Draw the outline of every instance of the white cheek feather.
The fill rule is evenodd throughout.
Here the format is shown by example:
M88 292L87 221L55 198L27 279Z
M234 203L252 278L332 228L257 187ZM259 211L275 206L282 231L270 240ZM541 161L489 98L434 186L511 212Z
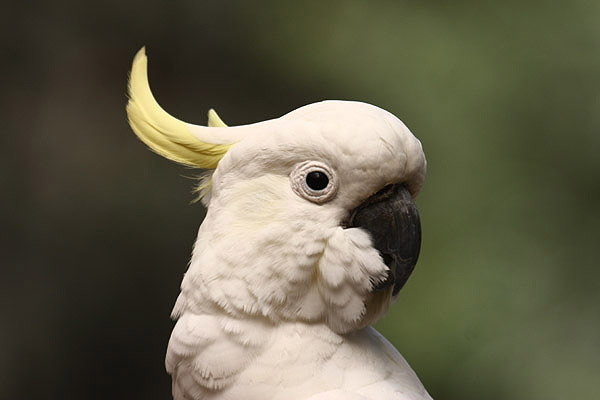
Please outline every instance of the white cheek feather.
M277 205L286 196L267 191L261 196L248 201L248 196L242 196L240 201L227 208L227 212L220 212L218 207L210 210L201 228L190 267L183 280L182 291L174 310L174 316L180 316L170 340L167 358L167 369L174 375L175 389L204 396L211 391L225 389L263 351L276 324L294 323L300 321L329 326L332 341L335 336L333 332L343 333L354 330L371 321L364 321L373 280L385 279L387 269L376 250L372 247L368 234L357 228L326 227L318 221L323 217L316 214L312 219L298 220L290 209ZM282 212L277 218L267 217L262 224L244 224L245 217L252 220L263 214L265 208ZM237 222L229 227L216 224L215 213L219 214L219 223L230 218ZM240 186L242 192L262 185L259 180ZM292 217L295 223L285 223Z
M373 283L384 280L388 269L383 262L377 251L372 247L368 234L357 228L343 229L338 227L332 230L327 245L318 265L318 285L321 296L327 304L327 323L335 331L341 333L353 330L360 326L366 311L366 305Z

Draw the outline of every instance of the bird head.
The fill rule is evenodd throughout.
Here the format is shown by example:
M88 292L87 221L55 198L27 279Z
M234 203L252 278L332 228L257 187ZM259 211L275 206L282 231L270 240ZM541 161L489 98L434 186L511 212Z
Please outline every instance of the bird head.
M209 171L201 191L207 214L200 228L189 269L182 282L182 291L174 310L175 316L185 312L226 313L233 316L262 318L275 323L281 321L300 321L326 324L337 333L346 333L369 325L384 313L411 273L418 258L421 234L418 214L414 201L424 181L426 162L420 143L400 120L385 110L365 103L346 101L325 101L304 106L279 118L248 125L227 127L211 109L208 127L189 124L175 119L158 106L149 88L146 56L143 48L135 57L130 78L128 112L130 124L137 136L157 153L177 162Z

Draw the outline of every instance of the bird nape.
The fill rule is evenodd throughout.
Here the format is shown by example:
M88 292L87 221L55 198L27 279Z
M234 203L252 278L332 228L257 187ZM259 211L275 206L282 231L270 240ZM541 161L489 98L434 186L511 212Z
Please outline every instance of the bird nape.
M134 58L130 78L127 111L130 124L137 136L155 152L178 163L206 170L206 177L201 188L202 202L207 208L172 315L177 321L168 344L165 366L172 377L174 399L286 399L332 400L337 399L431 399L427 392L401 354L370 325L385 313L412 272L418 257L421 235L419 218L414 199L422 188L427 166L421 144L398 118L383 109L361 102L325 101L304 106L279 118L248 125L228 127L211 109L207 127L185 123L172 117L158 105L149 88L146 57L143 47Z

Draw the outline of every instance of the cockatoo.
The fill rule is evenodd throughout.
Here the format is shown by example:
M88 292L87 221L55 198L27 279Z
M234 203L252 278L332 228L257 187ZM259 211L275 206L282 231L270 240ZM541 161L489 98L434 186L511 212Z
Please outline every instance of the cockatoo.
M185 123L169 115L156 103L148 84L146 55L143 47L134 58L129 84L128 119L135 134L156 153L184 165L204 169L208 172L200 189L206 211L172 315L177 321L170 338L166 356L166 369L172 376L173 399L250 400L366 400L383 399L422 400L431 398L409 365L396 349L370 325L385 313L414 268L420 247L420 223L414 200L423 185L427 163L420 143L397 117L373 105L350 101L324 101L302 107L279 118L242 126L227 127L212 109L207 127Z

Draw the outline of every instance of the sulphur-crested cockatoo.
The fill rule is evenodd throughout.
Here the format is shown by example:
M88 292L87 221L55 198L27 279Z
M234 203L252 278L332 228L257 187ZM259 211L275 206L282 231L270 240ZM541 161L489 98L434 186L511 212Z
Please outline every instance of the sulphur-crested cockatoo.
M415 266L420 246L420 222L413 199L418 193L425 178L426 162L420 143L397 117L379 108L361 102L326 101L304 106L277 119L228 128L211 109L207 127L185 123L167 114L156 102L150 90L147 75L147 59L144 48L135 57L130 75L128 113L130 125L139 138L158 154L182 164L209 171L200 189L207 212L194 246L192 258L172 314L177 321L168 344L165 367L172 376L174 399L286 400L431 399L418 378L399 352L371 326L387 309Z

